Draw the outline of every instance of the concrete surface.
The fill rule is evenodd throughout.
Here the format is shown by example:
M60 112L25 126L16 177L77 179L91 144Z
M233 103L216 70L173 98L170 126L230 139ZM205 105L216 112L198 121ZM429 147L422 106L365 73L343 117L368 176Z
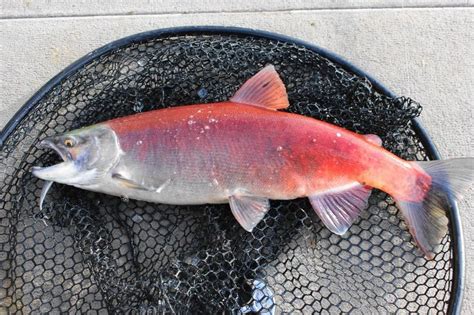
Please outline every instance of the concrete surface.
M62 0L2 0L1 4L0 17L5 18L34 17L83 16L117 15L132 15L169 14L178 13L182 14L193 13L251 12L266 11L285 11L327 9L344 9L351 8L355 9L368 8L409 8L448 7L463 7L472 4L474 0L348 0L293 0L239 1L217 0L203 0L199 1L189 0L172 1L128 0L78 0L74 1Z
M66 1L2 0L0 10L0 127L1 129L25 101L48 80L69 64L90 51L118 38L135 33L164 27L190 25L229 25L256 28L277 32L303 39L336 52L376 77L397 94L412 97L424 106L422 120L438 147L443 157L474 156L473 134L474 58L474 13L472 1L427 0L411 1L378 1L374 0L340 1L325 0L314 3L310 0L250 2L241 5L236 2L182 0L179 4L169 1L155 5L150 1L75 1L73 5ZM463 309L466 315L474 310L474 216L470 213L474 205L472 186L460 204L466 248L467 279Z

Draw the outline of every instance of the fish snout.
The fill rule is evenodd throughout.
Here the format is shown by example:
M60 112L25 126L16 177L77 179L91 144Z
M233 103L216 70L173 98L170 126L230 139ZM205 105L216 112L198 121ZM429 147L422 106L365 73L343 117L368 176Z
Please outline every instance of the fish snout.
M48 137L42 140L38 143L37 147L43 149L49 148L53 148L54 150L54 141L53 137Z
M32 174L37 177L39 176L37 176L43 167L37 166L33 166L32 169Z
M31 173L36 177L43 180L48 180L52 179L50 175L49 177L48 167L34 166L33 166L31 170Z
M58 153L60 156L61 154L61 150L57 147L55 139L52 137L46 137L38 143L36 147L40 149L51 149Z

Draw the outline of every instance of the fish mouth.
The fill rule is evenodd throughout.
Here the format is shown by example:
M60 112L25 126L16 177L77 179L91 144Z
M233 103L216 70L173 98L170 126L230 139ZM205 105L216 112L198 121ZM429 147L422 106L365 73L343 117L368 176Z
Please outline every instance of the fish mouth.
M55 151L65 162L67 161L71 161L73 160L71 154L66 150L64 150L58 147L53 139L54 138L45 138L38 144L38 148L47 149L51 149Z
M33 175L44 180L51 181L59 181L62 177L67 176L66 171L69 170L74 163L72 156L67 150L56 145L53 138L47 138L38 143L38 148L47 149L52 149L64 161L50 166L33 166L32 171Z
M47 138L43 140L37 145L38 148L45 149L51 149L64 161L61 163L50 166L45 167L39 166L34 166L32 169L33 175L43 179L41 176L42 174L45 170L50 169L60 164L68 163L73 162L73 159L70 153L62 149L55 144L53 139L51 138Z
M39 205L41 211L43 208L43 203L49 190L54 182L60 180L63 176L67 174L71 167L73 163L73 160L71 154L57 146L52 138L47 138L38 143L38 148L47 149L51 149L55 151L63 161L57 164L50 166L45 167L35 166L32 169L32 174L37 177L46 181L43 186L40 196L40 200Z

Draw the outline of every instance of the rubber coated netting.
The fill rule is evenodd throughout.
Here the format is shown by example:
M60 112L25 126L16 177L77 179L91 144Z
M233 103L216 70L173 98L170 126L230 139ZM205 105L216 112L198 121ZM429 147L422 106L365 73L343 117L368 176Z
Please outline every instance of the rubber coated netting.
M0 165L0 247L0 296L11 313L37 313L184 314L250 313L269 314L288 313L297 314L350 312L354 314L409 312L434 313L447 311L452 285L452 254L449 234L443 240L441 250L432 261L427 261L414 245L392 199L382 192L373 191L369 206L345 235L339 236L328 231L316 216L307 199L271 202L272 208L252 234L244 231L233 217L228 205L174 206L126 200L55 183L45 201L43 212L39 208L39 196L43 182L31 175L31 166L52 164L61 161L53 151L37 149L37 143L46 137L113 118L170 106L228 100L241 84L267 64L274 64L286 85L291 105L289 111L322 119L361 133L372 133L381 136L384 147L406 159L427 160L425 151L411 126L411 119L419 115L422 107L408 98L389 98L376 91L366 79L357 76L310 50L294 44L247 36L201 34L151 39L129 44L98 57L62 81L47 93L17 126L2 147Z

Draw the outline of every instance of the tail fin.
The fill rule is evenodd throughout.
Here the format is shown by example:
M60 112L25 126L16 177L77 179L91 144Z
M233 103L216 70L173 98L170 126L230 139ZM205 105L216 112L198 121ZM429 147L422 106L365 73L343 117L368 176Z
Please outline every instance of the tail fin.
M446 213L449 209L448 198L461 199L463 190L469 185L473 178L474 170L474 158L458 158L454 159L421 162L414 162L431 176L431 186L421 202L409 202L401 200L396 201L403 215L407 222L410 232L417 244L424 253L428 259L433 259L436 248L440 243L447 231L448 221Z

